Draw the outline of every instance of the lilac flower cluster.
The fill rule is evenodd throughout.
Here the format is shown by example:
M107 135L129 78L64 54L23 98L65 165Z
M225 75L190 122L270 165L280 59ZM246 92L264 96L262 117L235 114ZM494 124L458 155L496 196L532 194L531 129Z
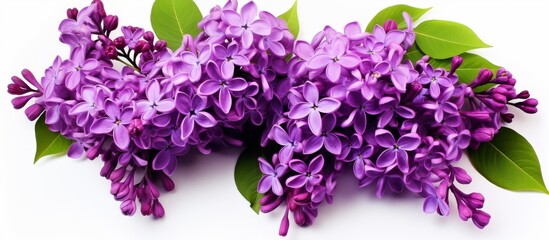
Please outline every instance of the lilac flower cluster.
M106 14L102 1L96 0L82 10L70 9L59 27L61 41L71 48L69 59L56 58L39 82L29 70L23 70L22 76L31 86L15 75L7 91L17 96L11 101L16 109L22 108L33 98L36 102L24 110L30 120L35 120L44 113L46 123L50 130L74 141L67 154L73 158L85 157L92 159L100 156L104 164L100 174L112 182L111 191L117 201L121 201L121 211L127 215L134 215L139 200L141 213L159 218L165 215L164 209L159 200L159 184L168 192L176 187L170 177L175 172L178 160L193 148L206 155L216 146L243 146L242 132L251 125L259 126L266 122L272 105L281 104L271 99L280 95L281 85L286 77L287 65L285 58L292 50L294 40L284 21L267 12L259 12L253 1L245 5L238 11L237 1L229 1L224 7L216 6L198 25L204 31L195 38L185 34L180 48L175 51L168 50L166 41L156 41L153 33L138 27L127 26L121 27L121 35L114 35L118 25L118 17Z
M465 170L454 165L462 156L463 150L469 147L476 148L480 143L491 141L504 122L511 123L513 116L506 106L513 105L528 113L536 113L537 101L529 96L527 91L517 93L514 87L516 81L508 71L500 68L495 77L489 69L481 70L476 79L468 84L460 82L456 71L464 61L460 56L453 57L450 71L430 66L428 55L415 63L405 59L406 51L414 44L415 36L410 15L403 13L408 27L402 30L397 29L397 23L391 20L383 26L376 26L372 33L364 33L357 22L349 23L341 34L328 26L316 35L311 42L297 41L294 50L295 57L290 60L288 70L290 88L273 97L282 103L276 107L266 130L264 146L271 140L279 146L279 151L269 159L261 158L259 164L264 176L259 180L258 191L265 194L260 201L262 212L270 212L285 203L285 213L280 226L280 235L286 235L289 227L289 212L292 212L296 224L303 226L312 224L322 202L331 203L338 177L349 167L362 188L374 184L378 198L386 191L398 193L408 191L425 198L423 210L427 213L449 214L450 191L454 197L458 207L459 217L465 221L469 219L480 229L488 224L490 216L482 210L484 199L480 193L463 193L455 183L468 184L472 180ZM484 90L478 88L488 84L493 87Z

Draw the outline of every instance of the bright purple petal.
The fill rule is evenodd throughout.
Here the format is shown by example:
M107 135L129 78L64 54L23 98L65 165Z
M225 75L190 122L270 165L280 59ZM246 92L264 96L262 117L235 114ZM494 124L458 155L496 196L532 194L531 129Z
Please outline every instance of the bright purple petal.
M124 126L120 125L114 127L113 136L115 144L121 149L126 150L129 145L130 141L130 137L128 129Z
M388 148L393 148L396 143L396 141L391 133L391 132L388 131L384 129L377 129L375 133L375 138L378 144L383 147Z
M393 164L397 159L397 150L389 149L387 149L381 153L377 160L376 165L379 167L384 168L389 166Z

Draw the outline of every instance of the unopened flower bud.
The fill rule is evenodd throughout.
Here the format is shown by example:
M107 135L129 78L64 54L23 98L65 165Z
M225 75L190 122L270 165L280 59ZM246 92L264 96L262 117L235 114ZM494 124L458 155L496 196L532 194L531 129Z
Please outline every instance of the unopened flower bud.
M396 21L391 19L387 20L384 24L383 27L386 33L387 33L393 30L397 30L398 29L398 25Z
M156 218L161 218L165 215L165 211L162 205L158 200L159 199L155 199L153 203L152 209L153 217Z
M478 76L477 74L477 78L470 83L470 86L474 88L478 86L480 86L484 85L488 83L492 80L493 76L493 75L492 71L484 68L480 70Z
M108 58L111 59L117 59L118 57L118 52L115 46L111 45L109 46L105 49L105 53Z
M75 20L77 19L78 11L79 13L78 9L74 8L68 8L66 14L67 14L67 18Z
M289 228L289 219L288 215L289 211L288 208L287 208L281 221L281 222L279 230L279 235L282 236L286 236L288 232Z
M134 49L136 53L140 53L149 51L150 48L148 43L146 41L140 40L136 43Z
M517 93L517 98L522 99L526 99L530 97L530 95L528 90L525 90L523 91L518 94Z
M473 208L482 208L484 204L485 199L484 199L483 195L479 193L473 192L467 196L466 201L469 206Z
M105 18L103 24L104 22L104 29L109 32L115 30L118 26L118 17L113 15L110 15Z
M131 216L135 213L136 209L136 204L134 200L132 198L131 200L127 200L123 202L122 203L120 207L121 210L123 214L127 216Z
M492 128L479 128L474 131L472 135L473 139L479 142L487 142L492 140L494 136L495 132L496 131Z
M483 211L479 210L478 210L474 212L472 218L473 222L477 227L481 229L483 228L489 223L490 219L491 216L487 213Z
M148 31L144 33L143 38L145 40L150 43L152 43L154 40L154 34L150 31Z
M502 120L508 123L511 123L514 117L515 116L511 113L505 113L501 114L501 118L504 119Z
M449 75L453 75L458 68L460 67L463 62L463 58L459 56L454 56L452 59L451 65L451 69L449 73Z
M166 48L167 46L167 42L163 40L158 40L160 41L157 41L155 45L155 49L156 51L160 51Z
M143 121L139 118L137 119L132 119L129 125L128 126L128 130L131 136L132 135L138 135L144 130L144 126Z
M126 47L126 43L124 37L117 37L117 38L113 40L113 44L116 48L121 50L125 48Z
M471 183L472 179L463 168L457 167L452 167L453 172L456 179L459 183L463 184L467 184Z
M459 216L463 221L467 221L468 219L472 217L473 213L472 211L467 205L460 201L458 201L458 212Z

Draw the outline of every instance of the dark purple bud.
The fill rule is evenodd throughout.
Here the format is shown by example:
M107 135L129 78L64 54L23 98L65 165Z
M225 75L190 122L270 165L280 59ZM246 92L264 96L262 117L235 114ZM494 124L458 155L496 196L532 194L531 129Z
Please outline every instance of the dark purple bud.
M493 76L493 75L492 71L484 68L479 71L479 74L478 74L476 79L472 81L469 85L470 86L473 88L478 87L476 86L481 86L490 82Z
M482 229L489 223L490 219L490 215L484 211L478 210L473 213L472 218L473 223L479 228Z
M507 82L508 85L515 86L516 84L516 79L514 78L509 78Z
M156 51L160 51L166 48L167 46L167 42L163 40L158 40L160 41L157 41L155 45L155 49Z
M500 86L497 87L492 90L494 94L495 93L503 95L507 95L507 94L509 90L504 87Z
M29 92L29 90L27 89L22 88L19 86L13 83L9 83L11 84L8 84L8 93L14 95L21 95Z
M517 98L522 99L527 99L531 96L530 95L528 90L525 90L523 91L518 94L517 93Z
M102 144L103 146L103 141L100 141L95 145L87 150L86 155L87 158L92 160L98 157L99 156L99 152L101 149ZM113 170L111 169L110 171L106 172L105 173L100 175L106 177L109 172ZM109 163L112 161L106 161L105 164L104 169L107 164L111 164L111 168L112 167L112 163ZM103 170L101 170L101 173L103 173Z
M125 170L124 166L113 171L112 172L109 177L110 180L114 182L120 182L124 177L126 172L126 168Z
M462 184L467 184L471 183L472 179L463 168L457 167L453 167L451 168L457 181Z
M396 21L391 19L387 20L384 24L383 27L386 33L387 33L393 30L397 30L398 29L398 25Z
M261 212L266 213L268 213L272 211L278 207L284 200L284 198L283 197L279 197L273 194L271 195L275 198L274 199L270 201L266 201L271 199L265 199L264 203L260 203L261 207L260 208ZM265 195L260 201L266 197L269 195Z
M519 108L526 113L532 114L537 113L538 109L535 107L524 106L520 106Z
M511 113L505 113L501 114L501 118L504 119L502 120L508 123L511 123L514 117L515 116Z
M464 203L460 201L458 201L458 212L459 216L463 221L467 221L470 217L471 218L473 214L471 209Z
M150 43L154 42L154 37L155 37L153 33L150 31L148 31L144 33L143 38L144 39L148 42Z
M67 9L67 18L71 19L76 20L78 13L78 9L76 8L71 8Z
M537 107L538 103L538 100L534 98L530 98L528 99L527 99L520 104L522 105L532 107Z
M149 51L150 48L148 43L147 42L143 40L139 40L136 44L134 48L134 49L136 53L140 53Z
M492 119L489 112L485 111L474 111L472 112L462 112L460 113L464 116L466 116L475 120L482 121L491 121Z
M20 109L22 108L34 97L32 93L31 95L28 95L16 97L11 100L11 102L14 108L16 109Z
M113 44L116 48L121 50L125 48L126 47L126 43L124 37L117 37L117 38L113 40Z
M165 190L169 192L170 191L174 190L175 186L175 184L171 178L162 172L160 175L160 179Z
M127 216L131 216L135 213L136 209L136 204L134 200L132 198L131 200L127 200L123 202L122 203L120 207L121 210L123 214Z
M158 200L159 199L155 199L153 202L152 209L153 217L156 218L161 218L165 215L165 211L162 205Z
M117 194L115 195L115 199L118 200L122 200L126 198L132 191L132 186L127 183L122 183L119 188L118 190L119 190Z
M108 15L104 20L104 29L109 32L115 30L118 26L118 17L114 15Z
M108 58L111 59L117 59L118 57L118 52L115 46L111 45L109 46L105 49L105 53Z
M14 84L22 88L23 89L32 90L22 79L17 76L12 76L12 78L11 79Z
M96 9L101 18L105 18L106 16L106 11L105 11L103 2L100 0L95 0L91 3L96 3L97 5Z
M300 203L308 202L310 198L310 193L308 192L303 192L305 193L301 193L294 196L293 199L295 202Z
M494 136L495 132L496 131L492 128L488 128L484 127L475 130L472 135L473 139L479 142L487 142L492 140Z
M451 65L451 69L449 73L449 75L453 75L458 68L460 67L463 62L463 58L459 56L454 56L452 59Z
M37 81L35 77L32 73L32 72L27 69L23 69L21 73L25 80L31 84L38 89L41 90L42 88L41 84Z
M416 81L408 85L408 89L406 90L406 94L404 98L404 101L408 101L410 102L420 94L423 88L422 84Z
M144 127L143 121L139 118L140 119L133 119L128 126L129 133L132 135L138 135L143 131Z
M30 121L34 121L35 120L41 115L44 110L44 106L38 104L34 104L25 109L25 113L27 117Z
M496 93L495 92L492 96L492 97L496 102L504 104L507 103L507 97L504 95Z
M142 215L147 216L151 215L152 213L152 200L150 200L142 201L140 198L141 210L140 208Z
M183 37L182 45L182 49L192 51L190 52L195 52L195 48L194 41L192 36L188 34L185 34Z
M110 193L113 195L117 195L120 190L120 188L122 185L122 183L118 182L111 182L111 186Z
M286 236L288 232L289 228L289 220L288 213L289 215L289 210L287 207L286 210L282 219L281 222L279 230L279 235L282 236Z
M485 200L482 194L474 192L468 195L467 195L466 199L465 199L468 205L473 208L482 208L484 204L484 200Z

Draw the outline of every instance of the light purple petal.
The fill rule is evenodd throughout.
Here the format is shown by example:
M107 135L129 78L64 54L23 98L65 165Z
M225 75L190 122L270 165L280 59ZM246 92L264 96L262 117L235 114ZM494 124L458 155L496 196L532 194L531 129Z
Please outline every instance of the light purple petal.
M156 109L161 112L168 112L174 109L175 107L175 103L170 99L164 99L166 100L159 101L157 104Z
M134 111L132 107L126 107L122 112L120 116L120 120L122 124L129 124L131 121L133 117Z
M202 66L200 65L196 66L194 66L191 70L189 74L189 79L193 82L195 82L199 81L202 76Z
M128 129L124 126L120 125L118 125L114 127L113 136L114 141L117 146L121 149L126 150L129 145L130 141L130 137Z
M205 128L209 128L215 126L217 123L216 119L209 113L207 112L200 112L200 114L197 114L194 119L196 123Z
M361 159L356 159L353 164L353 172L357 179L362 179L363 175L364 177L365 169L365 165L363 160Z
M152 166L154 170L161 170L165 168L169 163L170 159L170 154L168 150L160 150L162 151L158 152L154 159L153 158Z
M421 143L421 140L417 133L409 133L400 137L400 138L397 143L397 144L399 147L399 148L407 151L411 151L417 149Z
M331 98L323 98L318 102L317 109L319 112L326 113L331 113L335 111L339 108L341 104L338 100Z
M263 174L268 175L274 175L275 173L273 167L267 161L260 157L258 160L259 165L260 169L261 170Z
M113 129L115 125L114 121L112 119L108 118L102 118L98 119L92 124L90 128L91 132L95 133L96 134L101 134L110 133Z
M120 115L120 109L117 104L110 100L107 100L105 103L104 110L107 115L112 119L117 119Z
M155 115L156 113L156 109L151 107L150 107L146 109L142 116L142 119L146 121L148 121L152 119Z
M324 159L322 155L318 155L318 156L311 160L311 161L308 168L308 172L312 173L310 174L315 174L319 173L322 169L324 165Z
M258 19L249 25L249 29L254 33L263 36L268 36L271 32L271 28L270 24L266 21L261 19Z
M415 113L411 108L403 106L398 106L395 110L396 113L402 117L407 119L411 119L415 117Z
M397 154L397 164L400 170L404 173L408 173L409 169L408 155L406 151L402 150L395 150Z
M273 53L278 56L284 56L286 55L286 51L283 45L279 42L270 42L269 45L269 47L272 52Z
M269 191L271 189L273 180L273 176L264 176L259 180L257 190L260 193L265 193Z
M279 144L283 146L291 145L292 141L290 138L290 137L283 128L278 125L274 125L272 129L273 139Z
M355 55L351 54L347 54L340 57L338 63L345 68L350 69L354 68L361 62L360 58Z
M220 89L219 96L219 106L224 113L228 113L230 111L232 104L232 98L229 89L225 88L227 87L223 87Z
M252 31L249 29L244 29L242 33L242 41L243 47L247 49L251 47L253 43L254 38L253 35Z
M240 27L244 24L243 20L240 15L236 12L231 10L227 10L223 11L222 19L228 23L229 25L234 26Z
M68 150L67 155L68 156L71 158L76 159L80 158L84 153L84 149L81 143L79 142L76 142L72 143Z
M423 207L423 211L426 213L431 213L435 212L438 206L438 199L435 197L430 196L425 199Z
M341 65L338 63L340 62L329 62L326 69L326 74L329 80L333 82L337 82L338 81L341 74Z
M272 190L274 194L278 196L282 196L283 194L283 188L278 178L274 177L273 176L271 186L272 184Z
M308 168L306 164L303 161L296 159L289 161L289 167L293 170L299 173L306 173Z
M289 177L286 181L286 186L290 187L291 188L300 188L304 186L307 181L307 177L303 175L297 175L295 176Z
M309 113L308 120L308 124L310 129L312 133L318 136L319 135L320 135L322 128L322 121L321 116L319 111L312 111Z
M440 87L437 82L431 82L429 89L429 92L432 97L436 99L437 98L439 97L440 93Z
M319 95L317 87L312 83L308 81L303 85L303 96L307 102L314 104L317 104L319 99Z
M245 56L241 55L234 55L232 61L230 61L237 65L242 66L246 66L250 64L250 61Z
M187 139L192 133L194 129L194 121L193 117L189 116L186 116L183 120L181 124L181 138L183 139Z
M298 40L295 44L295 51L294 51L296 55L305 60L307 60L311 58L314 54L315 51L314 50L311 45L307 42L306 41Z
M325 67L330 63L333 62L332 58L329 56L325 54L317 54L310 59L307 64L307 67L313 70L316 70L321 69Z
M256 17L257 13L257 8L256 4L252 1L250 1L242 7L241 12L242 18L244 21L244 23L249 23Z
M311 113L312 111L313 113L313 105L310 103L306 102L302 102L295 105L291 108L289 112L288 117L292 119L301 119L305 117Z
M71 115L75 115L81 113L86 112L92 109L92 106L87 102L81 102L77 104L69 110L69 114Z
M232 61L223 61L221 65L221 74L224 79L229 79L233 77L234 73L234 69L235 69L234 65Z
M281 162L286 162L290 160L293 156L293 148L291 145L287 145L287 146L282 147L279 152L279 157Z
M204 82L199 86L197 91L199 95L207 96L211 95L217 92L221 87L221 85L219 81L213 80L208 80Z
M227 88L232 91L241 91L245 90L248 85L248 83L242 78L233 78L235 79L227 80L226 85Z
M325 138L324 145L327 150L331 153L335 155L339 155L340 154L342 149L342 145L340 139L334 134L327 134L327 136Z

